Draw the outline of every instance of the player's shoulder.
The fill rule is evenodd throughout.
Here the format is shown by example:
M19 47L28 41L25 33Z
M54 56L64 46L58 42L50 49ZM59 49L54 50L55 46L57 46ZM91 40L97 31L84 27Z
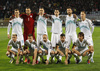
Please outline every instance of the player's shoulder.
M87 18L86 17L86 21L91 22L91 20Z
M52 42L48 39L47 42L50 43Z
M25 43L29 43L29 40L26 40Z
M33 40L31 41L34 43L37 41Z
M80 41L77 37L77 40L75 41L76 43Z
M9 43L13 42L12 38L11 40L10 38Z
M20 17L23 18L27 16L26 14L21 14Z
M40 42L43 42L43 39L41 39Z
M24 14L19 15L21 16L26 16L25 12Z
M18 18L21 20L23 20L23 18L21 17Z
M52 18L57 17L55 15L51 15Z
M67 39L66 41L65 39L65 43L68 43Z
M58 40L58 43L61 43L61 40Z
M16 42L18 43L22 43L18 40Z
M82 40L84 41L82 42L87 43L87 40L85 39Z

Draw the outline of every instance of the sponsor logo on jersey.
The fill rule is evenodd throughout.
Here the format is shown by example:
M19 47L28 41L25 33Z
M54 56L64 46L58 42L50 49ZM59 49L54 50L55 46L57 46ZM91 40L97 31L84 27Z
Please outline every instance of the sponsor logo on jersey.
M32 18L32 15L29 16Z

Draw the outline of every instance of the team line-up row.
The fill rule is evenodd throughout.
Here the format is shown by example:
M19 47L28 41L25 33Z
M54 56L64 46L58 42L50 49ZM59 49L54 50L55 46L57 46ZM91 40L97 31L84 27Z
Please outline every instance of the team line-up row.
M86 18L86 14L85 11L81 11L80 16L81 16L81 20L75 15L77 14L72 14L72 10L69 6L67 9L67 14L69 15L59 15L60 13L58 9L55 9L54 14L56 15L52 15L46 14L44 16L44 8L39 8L39 13L37 17L37 43L34 39L33 36L34 35L29 33L27 37L27 41L26 39L24 43L24 40L22 31L22 27L21 26L24 20L21 18L19 16L20 13L18 9L16 9L14 10L15 18L11 19L8 26L8 37L9 35L9 34L11 26L12 26L12 35L11 39L8 44L7 48L7 52L6 55L11 58L10 63L13 63L15 60L14 56L18 55L17 56L16 64L19 64L19 55L20 57L20 62L23 62L23 55L25 55L25 60L24 62L30 63L30 61L29 56L32 55L33 57L33 61L32 65L34 65L39 62L40 62L40 58L42 58L42 62L49 64L49 59L51 56L51 62L53 62L55 60L54 57L57 58L57 62L55 63L60 63L62 59L62 56L65 56L65 65L70 64L70 59L74 54L75 60L77 64L82 61L82 56L88 56L87 63L90 64L90 58L92 63L93 61L94 63L93 57L94 53L93 44L92 35L94 28L93 24L90 20ZM50 21L52 24L52 29L51 42L49 41L47 31L47 21ZM62 21L61 17L63 17L63 19L65 22L66 34L63 34L62 31ZM78 28L79 27L81 32L79 32L78 37L77 39L76 29L78 25ZM72 50L70 50L70 46L72 40L73 43ZM45 55L47 55L47 59L46 60L42 57ZM31 19L27 18L27 22L28 21ZM25 49L23 51L23 45ZM13 47L10 49L11 45ZM31 17L31 16L32 15L28 16ZM29 9L31 8L26 8ZM29 25L31 24L26 24ZM43 49L42 47L43 45ZM29 46L29 50L28 48Z

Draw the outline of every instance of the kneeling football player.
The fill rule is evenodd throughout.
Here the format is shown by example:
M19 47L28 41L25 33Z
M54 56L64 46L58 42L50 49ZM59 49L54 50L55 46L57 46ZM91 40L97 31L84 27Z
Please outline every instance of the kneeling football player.
M15 60L15 58L13 57L17 56L16 64L19 64L19 56L22 57L23 54L21 46L21 42L17 40L17 34L12 34L12 38L9 42L7 47L7 51L6 55L11 58L10 63L13 63ZM12 47L10 50L11 45ZM20 60L21 63L21 58Z
M72 57L72 53L70 49L69 51L69 46L67 41L65 39L65 34L61 34L60 36L60 40L58 42L56 46L56 52L55 52L57 60L57 64L62 61L59 59L60 54L59 53L59 52L63 52L65 55L65 63L66 65L70 63L70 58Z
M78 64L80 60L79 60L78 56L86 56L87 55L88 56L87 63L88 64L90 64L90 59L92 55L93 49L93 48L90 43L86 42L88 41L84 39L84 33L82 32L81 31L78 35L78 39L77 40L73 45L72 51L74 54L75 59L76 57L76 63ZM88 49L88 47L89 47L89 48Z
M54 51L51 45L51 43L48 39L47 35L45 34L44 33L43 38L40 42L39 45L39 49L40 49L38 53L38 55L42 58L42 62L46 62L45 61L43 57L43 55L47 55L46 63L48 66L49 62L50 54L51 56L51 62L53 59L54 55ZM44 48L41 47L42 45L43 47Z
M34 56L32 65L35 65L36 61L37 53L37 46L35 40L33 40L33 35L31 34L28 35L28 40L25 41L24 47L29 47L29 49L27 49L23 52L24 56L25 54L28 60L29 61L30 59L29 60L29 55L32 56ZM29 63L29 62L28 62L28 63Z

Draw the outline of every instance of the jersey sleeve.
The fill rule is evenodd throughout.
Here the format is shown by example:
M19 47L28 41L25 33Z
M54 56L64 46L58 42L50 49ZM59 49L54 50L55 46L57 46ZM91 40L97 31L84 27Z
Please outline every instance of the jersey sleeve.
M39 49L43 51L44 51L46 50L41 47L43 44L41 40L39 44Z
M89 43L86 39L85 41L88 46L92 46L91 43Z
M57 44L56 42L56 46L59 46L60 45L60 41L59 40Z
M12 40L9 40L8 45L8 46L12 46Z
M41 42L40 40L39 47L43 45L42 41Z
M33 19L36 20L36 17L39 16L37 13L33 13Z
M94 29L94 28L93 24L91 20L88 20L89 26L91 29L91 33L93 33Z
M24 14L21 14L20 17L23 18L24 18Z
M35 44L31 44L31 48L35 49L36 47L36 45Z
M33 49L37 48L37 45L35 41L31 44L31 46Z
M25 40L24 47L28 47L28 42L26 41Z
M12 24L12 20L10 20L8 25L7 34L9 34Z
M73 43L73 46L77 46L78 40L75 40L77 41Z
M18 48L22 49L21 48L21 43L22 42L18 41Z
M66 40L66 43L64 45L65 48L69 48L68 42Z

